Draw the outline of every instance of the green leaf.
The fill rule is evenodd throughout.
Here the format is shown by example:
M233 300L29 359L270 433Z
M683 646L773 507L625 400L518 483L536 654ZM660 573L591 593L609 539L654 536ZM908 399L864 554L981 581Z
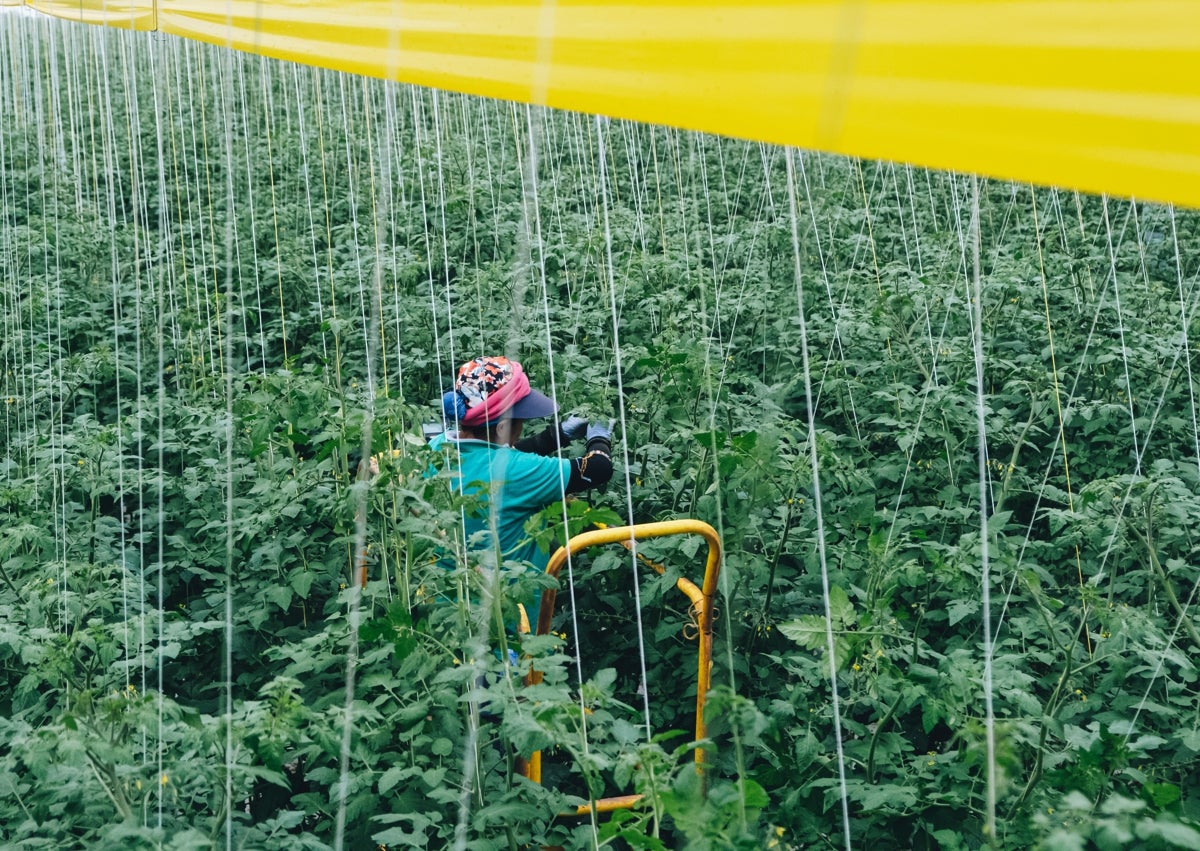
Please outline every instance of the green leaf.
M827 631L825 618L817 615L805 615L791 621L779 624L778 629L781 634L798 643L803 647L810 650L824 649L827 644Z
M952 626L969 617L973 616L981 610L981 604L980 600L967 598L968 599L959 599L951 602L947 608L948 624Z
M800 771L808 767L817 757L820 752L820 743L810 729L806 729L802 735L798 736L793 746L793 757L795 770Z
M393 788L413 770L409 767L405 766L393 766L383 773L378 782L378 790L380 794L386 794Z
M296 595L302 598L307 598L311 589L315 576L311 571L303 570L296 570L292 572L290 579L290 584Z
M431 746L431 751L435 754L441 756L448 756L453 752L454 746L452 740L442 737L434 740Z
M1142 838L1158 838L1176 847L1194 850L1200 847L1200 830L1176 821L1164 819L1152 820L1147 819L1138 822L1136 829L1138 836Z
M1178 786L1170 783L1148 783L1143 786L1143 791L1156 808L1163 809L1179 801L1182 796L1182 792Z
M1179 737L1181 742L1184 747L1193 752L1200 752L1200 730L1193 729L1191 730L1185 730L1179 733Z
M836 585L830 586L829 597L830 612L835 626L842 627L850 626L856 623L854 612L854 607L844 589Z
M428 838L423 834L413 831L407 831L399 827L393 827L371 835L371 840L382 846L418 847L423 848L427 847Z
M751 779L744 779L739 785L743 794L743 802L745 807L749 809L761 810L769 805L769 797L761 785Z
M283 585L268 585L263 591L263 596L269 601L275 604L278 608L286 610L291 603L293 592L290 586Z

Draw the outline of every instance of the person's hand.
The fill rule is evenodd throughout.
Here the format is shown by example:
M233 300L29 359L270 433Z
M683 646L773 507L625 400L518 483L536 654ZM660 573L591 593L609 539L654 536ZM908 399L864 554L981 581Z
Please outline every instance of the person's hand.
M586 431L586 438L589 443L596 438L602 438L611 442L611 430L615 424L615 420L610 420L607 426L602 423L593 423L589 425Z
M568 440L576 440L584 436L588 426L588 421L583 417L573 415L563 420L560 427L563 435Z

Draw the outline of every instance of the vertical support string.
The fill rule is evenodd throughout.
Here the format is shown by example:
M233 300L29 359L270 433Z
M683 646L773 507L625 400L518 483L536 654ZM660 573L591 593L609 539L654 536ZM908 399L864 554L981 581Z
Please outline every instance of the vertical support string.
M1063 467L1069 512L1074 514L1075 510L1073 491L1065 432L1065 418L1063 412L1060 384L1053 328L1051 320L1048 291L1048 286L1038 213L1036 192L1031 185L1030 190L1034 230L1034 236L1038 259L1051 368L1059 445L1063 460ZM1082 570L1081 554L1079 544L1073 546L1080 592L1080 606L1085 609L1084 592L1085 583ZM1084 633L1090 658L1093 652L1091 636L1088 630L1084 628Z
M1168 205L1167 209L1171 225L1172 243L1177 279L1180 309L1181 328L1183 336L1184 361L1186 370L1190 412L1193 428L1193 445L1196 458L1198 476L1200 476L1200 425L1197 421L1197 410L1191 362L1191 347L1188 334L1188 320L1184 287L1184 277L1179 245L1176 217L1174 205Z
M614 351L614 366L619 406L620 432L623 438L628 434L624 399L623 370L613 257L611 224L609 218L609 202L606 130L608 123L607 118L597 115L594 123L599 162L598 173L600 212L603 225L605 256L605 274L608 291ZM647 742L652 738L649 697L647 685L646 659L636 542L631 539L629 548L633 580L633 587L639 657L640 692ZM634 521L628 442L622 439L622 465L625 481L626 515L631 526Z
M984 646L983 686L985 710L986 758L986 792L985 833L989 844L996 847L996 808L997 804L994 707L993 702L993 659L994 653L991 617L991 584L988 522L989 516L989 501L982 331L982 293L980 261L981 246L979 188L978 177L971 175L971 213L970 236L973 266L971 308L976 390L976 414L978 438L977 457L979 487L982 623Z
M1128 359L1128 349L1126 341L1123 315L1120 296L1119 277L1116 264L1116 253L1113 244L1108 205L1108 199L1105 194L1102 198L1102 209L1110 266L1110 273L1113 283L1114 301L1118 322L1119 338L1125 382L1126 403L1130 418L1130 424L1135 461L1134 475L1141 476L1141 453L1139 446L1134 400L1134 389L1131 382Z
M554 348L550 316L549 296L538 189L539 135L545 117L539 112L539 120L534 123L532 106L525 105L525 113L528 147L525 164L523 186L525 192L523 220L528 239L537 252L537 270L540 282L551 398L557 402L558 392L553 352ZM579 703L580 745L586 758L590 749L584 688L582 651L577 639L574 654ZM580 636L572 554L567 552L566 571L572 635ZM568 529L569 520L566 493L567 482L560 467L560 489L564 496L560 503L563 528ZM588 810L593 848L599 848L597 815L594 807ZM554 416L554 428L562 433L557 410Z
M221 367L225 407L225 539L223 667L224 676L223 695L225 773L224 778L224 835L226 851L233 850L233 781L234 759L233 724L233 645L234 639L233 610L234 534L234 487L233 456L234 426L233 393L234 271L235 241L233 209L234 201L232 134L228 110L224 110L224 124L226 188L228 202L224 239L225 261L223 362ZM228 50L223 72L225 86L232 85L232 50ZM218 311L222 304L218 298Z
M156 656L156 777L165 777L164 726L164 677L165 655L161 650L165 634L165 522L166 368L167 362L165 346L167 306L164 285L157 288L156 320L157 362L157 467L156 522L157 558L155 567L157 603L156 642L160 649ZM168 195L165 170L166 166L158 88L161 79L155 62L165 39L152 38L150 63L155 121L155 135L159 199L166 199ZM167 204L159 202L159 227L166 234L168 259L175 254ZM166 790L160 781L155 786L157 791L156 812L156 829L162 831ZM168 281L174 276L173 264L169 261L163 264Z
M816 538L822 586L822 593L826 631L826 649L829 671L842 820L844 848L848 851L852 849L848 795L833 626L833 619L825 535L824 518L811 372L804 295L796 195L797 189L792 149L785 149L785 156L797 301L807 414L807 432L816 524Z

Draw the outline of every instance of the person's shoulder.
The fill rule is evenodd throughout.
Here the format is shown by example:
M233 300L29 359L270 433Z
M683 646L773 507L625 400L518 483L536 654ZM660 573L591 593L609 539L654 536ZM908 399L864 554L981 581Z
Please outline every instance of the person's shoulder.
M493 445L478 439L461 437L458 431L451 430L437 435L429 440L429 446L435 450L450 447L457 448L462 450L484 448L494 448Z

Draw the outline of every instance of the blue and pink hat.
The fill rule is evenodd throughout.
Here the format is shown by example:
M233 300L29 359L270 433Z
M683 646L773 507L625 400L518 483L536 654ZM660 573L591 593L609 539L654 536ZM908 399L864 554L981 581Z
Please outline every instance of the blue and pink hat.
M446 418L468 428L474 428L493 423L503 418L528 419L551 416L558 410L558 406L548 397L531 387L529 380L519 362L501 356L497 357L478 357L462 365L458 371L454 389L443 395L443 411Z

